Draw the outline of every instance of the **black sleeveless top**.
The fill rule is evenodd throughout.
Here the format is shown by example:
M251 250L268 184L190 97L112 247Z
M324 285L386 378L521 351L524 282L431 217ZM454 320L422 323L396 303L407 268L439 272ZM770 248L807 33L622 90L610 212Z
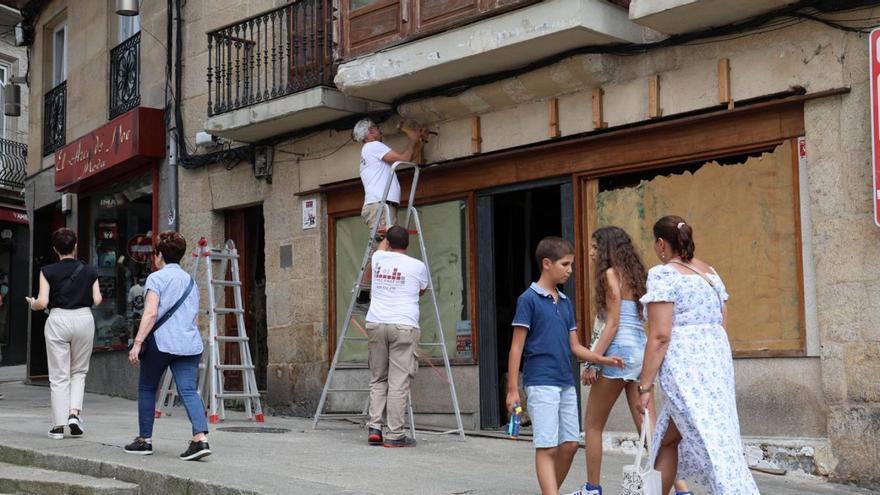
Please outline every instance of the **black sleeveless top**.
M92 286L98 277L96 268L90 265L84 265L82 270L78 273L63 294L61 290L78 265L82 264L80 260L64 259L60 261L43 267L41 271L49 283L50 288L48 308L76 309L93 306Z

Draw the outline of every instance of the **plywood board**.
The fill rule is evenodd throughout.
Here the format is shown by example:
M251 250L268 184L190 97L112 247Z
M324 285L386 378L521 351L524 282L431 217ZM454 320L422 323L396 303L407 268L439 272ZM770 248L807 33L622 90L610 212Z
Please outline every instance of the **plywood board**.
M742 164L721 166L716 162L708 162L694 172L659 176L643 181L637 186L598 192L596 204L598 225L618 225L630 233L647 267L659 263L652 249L652 225L660 217L669 213L683 216L694 229L697 257L714 266L724 280L730 294L729 313L729 334L734 350L744 353L799 351L803 348L798 235L792 145L786 142L770 153L750 158Z

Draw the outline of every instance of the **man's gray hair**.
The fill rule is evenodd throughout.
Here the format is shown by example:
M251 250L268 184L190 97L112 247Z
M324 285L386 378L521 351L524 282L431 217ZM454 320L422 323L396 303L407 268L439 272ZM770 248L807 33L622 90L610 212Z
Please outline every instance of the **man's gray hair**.
M369 132L370 127L375 124L369 119L365 118L357 122L353 129L353 137L355 141L363 143L366 138Z

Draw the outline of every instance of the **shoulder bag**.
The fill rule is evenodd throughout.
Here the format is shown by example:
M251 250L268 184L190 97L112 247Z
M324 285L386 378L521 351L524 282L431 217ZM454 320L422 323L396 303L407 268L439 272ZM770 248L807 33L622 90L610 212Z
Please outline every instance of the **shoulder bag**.
M639 443L637 447L638 451L633 464L623 466L623 478L621 488L621 495L661 495L662 489L661 473L654 469L650 460L653 456L651 424L647 408L644 413ZM645 447L647 448L647 460L643 468L642 463Z
M176 312L186 299L194 287L194 280L191 276L187 288L182 295L169 310L158 319L148 333L144 338L144 342L151 338L154 332L162 325ZM132 341L128 346L129 350L133 347L134 339Z

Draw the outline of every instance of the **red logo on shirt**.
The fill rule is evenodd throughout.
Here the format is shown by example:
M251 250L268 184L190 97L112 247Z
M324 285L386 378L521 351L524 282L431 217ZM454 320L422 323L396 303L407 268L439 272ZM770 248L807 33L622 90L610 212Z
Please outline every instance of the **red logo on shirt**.
M400 272L398 268L394 267L391 271L383 270L381 265L377 264L374 270L373 278L379 280L398 282L401 284L405 283L405 276Z

